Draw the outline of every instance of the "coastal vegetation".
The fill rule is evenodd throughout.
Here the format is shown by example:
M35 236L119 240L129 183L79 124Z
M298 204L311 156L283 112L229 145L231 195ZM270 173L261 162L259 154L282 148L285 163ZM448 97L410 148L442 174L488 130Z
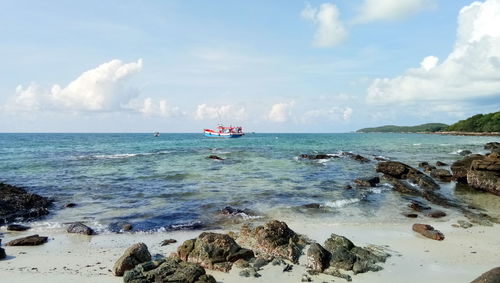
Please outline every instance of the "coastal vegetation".
M370 133L374 132L387 133L407 133L430 132L441 133L454 132L481 133L500 132L500 111L487 114L477 114L464 120L461 120L451 125L440 123L430 123L413 126L404 126L388 125L377 127L359 129L355 132L364 133Z
M387 125L378 127L368 128L364 128L356 131L362 133L381 132L393 132L406 133L429 132L435 132L440 131L447 128L448 126L447 124L439 123L429 123L415 126L405 126Z
M456 123L451 125L444 130L447 131L472 132L500 132L500 111L492 113L486 114L478 114L468 118L464 120L461 120Z

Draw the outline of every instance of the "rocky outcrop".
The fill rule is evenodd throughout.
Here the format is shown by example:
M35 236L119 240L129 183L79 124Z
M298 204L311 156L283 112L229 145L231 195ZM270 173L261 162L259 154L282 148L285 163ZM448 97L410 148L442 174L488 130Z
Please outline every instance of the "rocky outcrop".
M124 276L125 271L133 269L137 265L151 260L151 255L148 250L147 246L143 243L136 243L127 249L122 256L118 259L113 268L113 272L115 276Z
M370 159L367 158L358 154L356 154L348 152L342 152L342 156L348 157L354 160L358 161L362 163L365 163L370 162Z
M379 172L396 179L407 179L414 184L425 190L436 190L440 188L438 184L435 183L433 179L425 174L414 168L403 163L394 161L386 161L384 162L379 162L376 169L378 173Z
M485 144L484 149L489 150L493 153L494 152L499 153L500 155L500 142L490 142Z
M436 166L440 167L444 166L448 166L448 164L440 161L437 161L436 164Z
M470 187L481 190L489 192L496 195L500 196L500 154L495 152L485 156L484 158L480 159L473 160L469 169L467 173L467 182Z
M221 160L225 160L225 159L215 155L211 155L207 157L208 159Z
M126 272L123 278L125 283L173 282L194 283L216 283L216 280L211 275L207 275L204 268L196 264L185 262L179 259L170 257L156 261L151 261L139 264L134 268Z
M305 159L309 159L313 160L322 159L339 158L340 157L336 155L318 154L317 155L311 154L301 154L300 153L299 158Z
M382 269L377 263L384 262L390 255L381 251L375 250L376 249L363 248L356 246L348 239L342 236L333 234L324 242L324 247L316 243L311 245L307 253L307 266L312 273L321 272L336 276L344 277L347 276L342 274L337 270L342 269L347 271L352 270L354 274L363 273L369 271L378 271Z
M163 240L160 244L160 246L164 246L169 245L175 243L177 243L177 240L173 239L165 239L167 240Z
M237 239L238 244L251 249L255 252L264 256L275 257L279 257L290 260L294 263L298 263L298 259L307 241L303 236L296 233L287 226L285 222L274 220L262 226L259 226L253 229L246 225L243 226Z
M354 183L359 186L362 187L375 187L376 185L376 184L380 183L380 178L378 177L373 177L369 178L359 178L354 180Z
M10 231L25 231L30 229L31 227L18 224L10 224L7 226L7 230Z
M444 240L444 236L440 231L433 229L435 228L430 225L424 224L415 224L412 226L412 230L424 236L425 237L435 240L440 240L438 241Z
M6 254L4 249L0 247L0 261L1 260L5 258L6 258ZM0 245L1 247L1 241L2 241L0 238Z
M94 230L80 222L76 222L71 224L70 224L67 229L67 232L70 233L74 233L87 235L91 235L95 234Z
M29 236L25 237L16 239L6 243L6 246L34 246L43 244L47 242L48 238L44 236L40 236L37 234Z
M477 154L473 155L471 155L464 158L455 162L451 165L452 177L453 180L458 182L461 183L467 183L467 173L470 168L472 161L480 159L484 158L482 157L484 156Z
M470 283L500 283L500 267L496 267L484 273Z
M52 201L46 198L36 194L29 193L25 190L21 188L2 183L0 183L0 225L17 220L27 220L36 218L49 214L48 208L51 204Z
M430 173L430 175L434 178L444 182L450 182L452 178L452 175L450 171L445 169L432 169Z
M227 272L231 269L233 263L239 259L243 259L247 260L254 257L253 251L239 246L232 237L226 234L204 232L198 236L198 238L185 241L181 246L179 246L175 255L182 260L189 262L198 264L203 267L209 269Z

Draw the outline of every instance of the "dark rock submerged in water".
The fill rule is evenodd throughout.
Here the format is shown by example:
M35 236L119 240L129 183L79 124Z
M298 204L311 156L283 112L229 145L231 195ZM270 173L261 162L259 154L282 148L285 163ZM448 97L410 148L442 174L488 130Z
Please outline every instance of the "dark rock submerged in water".
M396 179L408 179L413 183L419 186L425 190L436 190L440 188L438 184L435 183L433 179L425 174L414 168L403 163L395 161L386 161L384 162L379 162L377 166L376 171L384 174Z
M125 271L133 269L137 265L151 260L151 255L148 250L147 246L143 243L136 243L127 249L122 256L118 259L113 268L113 272L115 276L124 276Z
M496 267L484 273L470 283L500 283L500 267Z
M500 142L490 142L485 144L484 149L489 150L493 153L493 152L500 153Z
M29 193L25 190L21 188L2 183L0 183L0 225L11 222L17 219L27 220L40 217L49 214L48 207L51 205L52 201L46 198L36 194Z
M450 182L452 178L452 175L450 171L445 169L432 169L430 173L430 175L434 178L444 182Z
M294 263L298 263L298 259L307 241L303 236L296 233L288 227L286 223L274 220L265 224L265 225L252 228L246 225L243 226L237 239L238 243L243 246L254 250L257 254L261 254L269 256L280 257L289 260Z
M80 222L75 222L77 223L73 223L68 226L67 231L69 233L75 233L80 234L91 235L95 234L94 230Z
M412 230L428 238L439 241L444 240L444 236L440 231L433 229L435 228L430 225L424 224L415 224L412 226Z
M0 256L0 260L6 258L6 254L4 249L0 247ZM0 239L0 246L1 246L2 239Z
M198 236L198 238L185 241L177 250L176 255L179 259L189 262L198 264L203 267L209 269L227 272L231 269L233 263L239 259L243 259L247 260L254 257L253 251L240 247L233 238L226 234L213 233L209 232L204 232Z
M204 268L196 264L186 262L176 258L167 258L156 261L151 261L139 264L133 269L126 272L123 278L125 283L136 283L159 282L171 282L194 283L216 283L216 280L211 275L207 275Z
M44 236L40 236L37 234L29 236L25 237L16 239L6 243L6 246L34 246L43 244L47 242L48 238Z
M10 224L7 226L7 230L10 231L25 231L30 229L31 227L18 224Z
M207 157L208 159L221 160L225 160L225 159L215 155L211 155Z
M362 187L375 187L376 185L376 184L380 183L380 178L378 177L371 177L367 178L359 178L354 180L354 183L359 186Z

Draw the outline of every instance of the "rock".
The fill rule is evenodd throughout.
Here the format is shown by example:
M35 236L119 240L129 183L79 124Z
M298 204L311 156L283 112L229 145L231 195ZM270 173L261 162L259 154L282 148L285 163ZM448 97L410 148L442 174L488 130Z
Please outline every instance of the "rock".
M496 267L484 273L477 278L472 281L471 283L500 283L500 267Z
M365 163L370 162L370 159L367 158L358 154L354 154L349 152L342 152L342 156L348 157L354 160L358 161L362 163Z
M432 178L414 168L411 167L403 163L394 161L386 161L384 162L379 162L377 165L376 171L384 174L396 179L407 179L413 183L419 186L425 190L436 190L440 188L438 184L436 184Z
M113 232L115 233L119 233L127 231L131 231L133 229L133 225L131 223L124 221L117 221L119 222L114 222L109 224L108 229Z
M485 144L484 149L489 150L493 153L493 152L500 153L500 142L489 142Z
M403 213L403 215L409 218L417 218L418 216L417 214L413 213Z
M94 233L93 229L92 229L89 227L80 222L76 222L71 224L70 224L67 229L68 234L69 233L73 233L89 235L93 235Z
M440 210L433 210L425 214L425 216L435 218L441 218L446 216L447 214L444 212Z
M426 166L430 165L429 164L428 162L420 162L418 165L418 167L423 168Z
M434 178L444 182L450 182L452 178L452 175L450 171L445 169L432 169L430 175Z
M253 264L253 266L256 270L260 270L263 266L267 265L270 261L270 260L260 257L258 258L257 258Z
M126 272L125 273L123 278L125 283L173 282L194 283L216 283L216 280L211 275L207 275L204 268L198 265L192 263L188 263L176 258L166 258L158 261L150 261L139 264L134 268Z
M303 205L301 206L305 208L315 209L319 209L321 206L321 204L317 203L312 203Z
M124 231L128 231L132 230L133 226L132 224L128 223L124 223L122 226L122 230Z
M500 196L500 153L492 153L480 159L477 159L472 161L469 169L467 173L467 182L472 188L484 191Z
M436 164L436 166L440 167L443 166L448 166L448 164L440 161L437 161Z
M473 226L470 222L463 220L458 220L457 222L459 226L460 227L465 229L469 228Z
M316 160L321 159L340 158L338 156L334 155L320 154L314 155L304 154L300 154L299 157L299 158L306 159Z
M414 200L412 200L410 204L407 206L409 207L416 211L421 212L424 210L430 210L431 208L431 207L421 202Z
M388 161L388 159L381 156L375 156L374 159L378 161Z
M233 263L233 267L234 266L241 269L251 267L248 261L243 259L240 259L236 261Z
M312 282L312 280L310 276L306 274L303 274L301 280L301 282Z
M345 189L352 189L352 186L350 185L346 185L342 188Z
M165 239L167 240L163 240L160 244L161 246L165 246L170 244L175 243L178 241L174 239Z
M176 255L178 257L182 260L198 264L203 267L209 269L227 272L231 269L233 262L242 259L247 260L254 257L254 251L240 247L229 235L216 233L204 232L198 236L198 238L185 241L177 250Z
M344 279L349 282L353 280L352 279L350 275L341 273L339 270L334 267L330 267L323 272L324 273L333 276L338 277Z
M48 207L51 205L52 201L46 198L36 194L29 193L25 190L21 188L2 183L0 183L0 225L14 221L17 219L28 220L40 217L49 214Z
M472 161L480 159L484 158L482 157L484 156L477 154L473 155L471 155L464 158L455 162L451 165L452 177L452 179L460 183L467 183L467 173L470 168Z
M125 271L133 269L137 265L151 260L151 255L148 250L147 246L143 243L136 243L127 249L124 253L116 262L113 268L113 272L115 276L124 276Z
M239 275L243 277L253 277L257 278L261 276L257 271L255 268L249 267L244 269L239 272Z
M436 169L436 167L431 165L428 165L424 167L423 170L424 172L429 173Z
M75 203L68 203L64 206L67 208L72 208L77 206L77 204Z
M31 227L18 224L10 224L7 226L7 230L10 231L25 231L30 229Z
M286 264L282 271L285 272L289 272L293 269L293 265L289 264Z
M44 236L40 236L37 234L29 236L25 237L16 239L6 243L6 246L34 246L43 244L47 242L48 238Z
M466 156L471 154L473 153L469 150L459 150L458 154L462 156Z
M211 155L207 157L208 159L221 160L225 160L225 159L215 155Z
M0 247L0 260L6 258L6 254L4 249ZM0 245L1 247L1 243L2 239L0 239Z
M385 261L389 254L371 249L358 247L353 244L350 240L342 236L333 234L324 242L324 249L330 254L329 256L330 260L328 264L328 268L324 268L323 272L329 274L339 269L352 270L354 274L363 273L369 271L377 271L382 269L377 263Z
M328 268L331 255L328 251L324 249L321 245L317 243L313 243L309 248L307 252L307 263L306 267L311 270L315 272L321 272Z
M423 224L414 224L412 227L413 231L414 231L428 238L435 240L440 240L438 241L444 240L444 235L439 231L434 229L431 225Z
M220 210L220 214L230 216L241 216L245 217L248 216L252 216L256 215L256 213L250 210L246 209L242 209L234 208L230 206L226 206L226 207Z
M373 177L369 178L359 178L354 180L354 181L358 186L365 187L375 187L376 185L376 184L380 183L380 178L378 177Z
M243 226L237 239L238 243L259 253L269 256L279 257L290 260L294 263L298 263L298 257L302 254L302 250L307 241L304 237L296 233L287 226L285 222L274 220L262 226L259 226L253 229L246 225Z

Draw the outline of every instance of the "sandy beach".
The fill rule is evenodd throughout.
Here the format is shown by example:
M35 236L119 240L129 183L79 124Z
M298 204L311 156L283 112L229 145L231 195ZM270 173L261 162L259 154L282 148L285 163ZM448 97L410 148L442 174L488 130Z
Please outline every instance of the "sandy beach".
M391 256L382 266L384 270L377 272L371 272L355 275L349 272L355 282L469 282L484 272L498 265L500 261L500 226L474 226L468 229L458 228L452 226L460 217L446 220L410 219L405 223L386 224L388 223L354 224L289 222L290 229L306 235L311 239L321 243L332 233L345 236L359 246L374 245L384 246ZM64 231L55 230L48 233L39 233L49 237L49 242L41 246L29 247L5 247L8 257L0 265L0 278L5 282L121 282L123 278L114 276L111 271L113 265L127 247L138 242L144 242L148 247L152 255L159 254L167 256L172 252L185 240L197 237L200 231L180 231L160 233L140 233L104 234L91 236L68 234ZM206 270L220 282L300 282L302 275L306 273L306 257L302 256L299 261L299 265L294 265L291 272L282 272L283 267L268 265L263 267L260 278L247 278L239 276L240 269L235 267L228 273ZM445 235L445 240L441 241L430 240L412 231L411 224L421 222L431 224ZM4 242L12 239L37 233L37 231L17 232L6 231L3 227ZM344 279L322 274L311 277L314 282L344 282ZM161 241L169 238L177 239L177 243L166 246L159 246Z

